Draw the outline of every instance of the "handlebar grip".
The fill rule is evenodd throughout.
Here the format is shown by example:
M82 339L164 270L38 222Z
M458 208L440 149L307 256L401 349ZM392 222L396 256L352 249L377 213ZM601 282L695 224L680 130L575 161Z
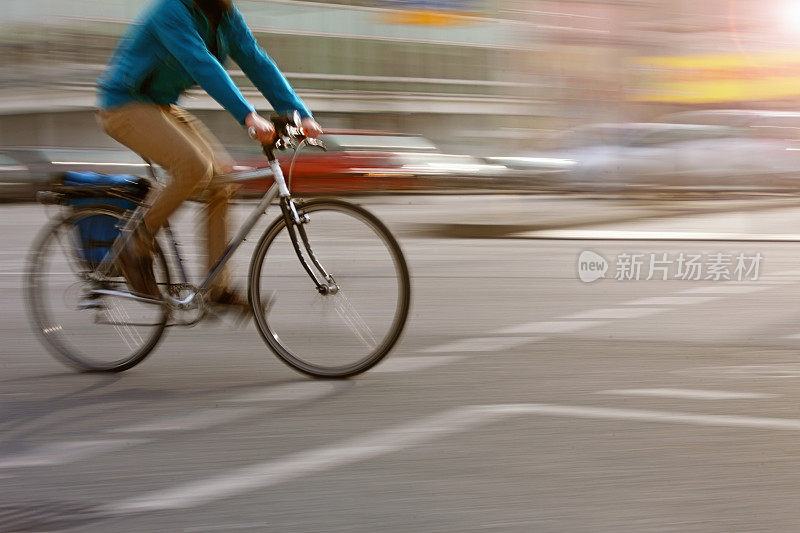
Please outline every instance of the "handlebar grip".
M324 151L328 150L322 141L308 137L304 129L301 125L301 120L298 112L295 111L286 115L274 115L269 118L275 129L275 136L272 142L263 146L264 153L270 158L273 149L284 150L298 142L304 142L309 145L319 147ZM252 128L248 128L248 134L254 138L255 132Z

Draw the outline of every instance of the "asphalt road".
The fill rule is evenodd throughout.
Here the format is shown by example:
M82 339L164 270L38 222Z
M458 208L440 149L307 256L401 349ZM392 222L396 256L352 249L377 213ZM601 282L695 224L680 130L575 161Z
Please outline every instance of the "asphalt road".
M45 217L41 206L0 206L0 333L0 531L160 532L329 531L612 531L795 531L800 520L800 305L800 245L786 236L800 230L800 208L753 211L578 228L565 241L528 231L496 239L425 238L408 229L446 211L458 222L469 216L454 198L443 197L434 209L426 199L364 200L398 232L412 269L414 298L408 330L390 357L370 373L345 382L313 381L294 373L271 355L252 326L241 331L221 323L171 331L153 355L138 367L119 375L78 375L51 358L34 338L26 319L20 281L27 247ZM736 255L761 256L757 281L676 280L679 256L699 255L704 279L716 253L730 254L733 277ZM607 278L586 284L578 279L578 255L588 249L608 260ZM617 273L635 278L622 255L642 254L641 279L613 280ZM648 279L652 253L666 262L668 280ZM513 204L531 214L548 200L531 197ZM191 232L191 212L185 212L178 227L182 235ZM246 272L247 248L236 257L240 275ZM197 253L194 240L184 242L189 254ZM651 240L655 232L664 238L713 240Z

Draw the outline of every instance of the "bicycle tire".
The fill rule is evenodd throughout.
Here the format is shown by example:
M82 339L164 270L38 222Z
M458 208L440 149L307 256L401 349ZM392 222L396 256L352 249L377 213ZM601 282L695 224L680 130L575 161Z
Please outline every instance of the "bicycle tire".
M141 306L149 306L155 317L144 324L135 323L130 317L126 323L123 312L129 317L131 312L113 301L111 305L116 305L113 312L106 301L114 297L102 297L102 305L95 309L73 309L71 313L67 313L73 288L85 289L86 285L99 284L94 281L87 281L86 277L95 268L79 257L73 257L73 243L68 242L66 252L63 245L59 245L66 257L63 261L69 268L69 273L53 274L52 279L75 277L72 282L66 281L67 287L60 296L47 288L47 270L48 252L54 244L58 244L60 233L74 236L76 222L85 217L103 215L122 220L125 210L115 206L97 204L68 211L54 219L40 231L35 240L28 258L25 281L26 300L30 319L38 338L51 354L64 364L84 372L120 372L131 368L143 361L162 339L170 312L166 307L152 304L137 304ZM88 355L86 346L81 350L71 338L72 334L54 315L56 306L50 301L58 296L64 297L64 309L58 309L58 314L69 315L68 322L79 321L80 339L93 343L92 349L101 352L110 352L116 342L108 329L102 328L80 331L81 326L87 330L96 325L107 326L115 330L117 337L132 350L128 355L108 361L102 361ZM154 264L162 279L158 282L169 284L170 275L165 256L156 241L154 255ZM113 288L126 287L124 279L112 273L116 278L109 276L104 283ZM83 323L89 316L89 311L95 311L94 322L88 325ZM143 326L151 330L145 339L138 331ZM100 313L110 317L107 323L97 321ZM131 306L130 300L119 298L122 304Z
M367 227L362 240L374 235L386 250L376 252L372 255L391 258L392 267L381 264L385 276L353 275L345 284L340 271L329 271L343 290L332 296L320 295L311 280L302 269L292 247L288 246L277 253L280 258L292 257L288 261L294 265L290 281L294 281L303 291L290 294L288 301L299 295L309 298L317 295L326 305L341 306L341 300L333 300L338 295L346 301L346 306L352 307L352 295L346 296L344 290L373 277L388 280L380 282L384 292L393 290L396 282L397 295L389 294L386 301L395 300L390 322L385 328L381 325L382 332L372 348L361 358L351 363L331 365L310 361L312 357L300 354L276 329L275 322L277 318L288 320L313 319L305 314L303 309L288 319L280 315L285 307L274 307L281 302L273 302L264 313L261 303L266 297L264 289L273 289L270 293L283 289L288 277L270 287L262 287L262 274L265 270L265 259L279 237L286 242L286 221L280 216L266 229L253 253L248 280L248 295L258 331L265 342L281 361L300 373L319 378L346 378L365 372L379 363L391 350L399 338L406 323L410 304L411 290L408 266L399 244L385 225L376 217L362 207L339 200L329 199L316 199L296 203L301 215L308 214L311 220L306 226L310 228L322 218L317 229L326 228L327 221L334 219L353 232L361 232ZM318 248L324 242L309 229L310 246L324 266L332 257L341 259L356 250L344 250L329 243L346 239L335 234L328 242L328 251ZM332 324L313 323L295 335L299 343L302 335L309 337L314 333L336 332L335 317ZM339 261L341 268L348 268L358 262L348 257L349 262ZM332 343L319 345L315 350L333 350ZM372 296L366 288L359 294ZM396 281L392 279L389 268L393 268ZM363 319L354 308L357 321ZM276 259L274 267L284 263Z

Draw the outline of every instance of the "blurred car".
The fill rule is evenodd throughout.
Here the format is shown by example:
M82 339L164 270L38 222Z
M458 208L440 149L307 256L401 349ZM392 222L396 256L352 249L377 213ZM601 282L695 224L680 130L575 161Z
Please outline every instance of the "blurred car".
M744 127L763 124L780 124L785 126L800 127L800 112L790 111L779 111L736 109L709 109L677 112L664 115L657 121L663 123L711 125L738 127Z
M441 153L431 141L421 136L380 132L331 130L321 137L327 148L326 152L310 147L301 148L294 165L291 191L295 194L333 194L413 191L481 186L504 174L507 170L504 166L486 162L470 156ZM265 158L259 153L233 154L240 165L259 168L267 166ZM260 195L272 184L272 180L247 182L238 193L245 196ZM284 174L288 177L292 151L277 154Z
M48 181L46 176L34 176L30 168L39 161L35 152L23 150L8 150L0 149L0 200L7 201L30 200L34 198L37 191L43 189Z
M27 201L34 200L37 192L48 188L52 181L65 171L90 171L109 174L127 174L142 175L146 174L146 164L132 152L120 150L98 150L55 148L3 147L0 151L0 201Z
M489 162L507 167L507 174L501 181L504 188L519 191L543 191L557 189L562 189L567 180L567 174L578 164L574 160L555 157L533 156L493 156L484 158Z
M709 110L699 110L685 111L667 114L660 117L656 122L660 123L683 124L712 125L735 127L745 127L766 114L771 115L775 113L753 110L721 109L711 109ZM778 113L783 114L794 115L800 118L800 114L794 113Z
M545 155L574 163L562 176L566 188L597 191L656 188L660 189L721 190L745 191L794 188L800 187L800 153L792 140L749 136L747 129L713 125L662 123L590 124L568 132L561 139L560 148Z
M746 128L749 136L792 140L800 142L800 112L726 109L686 111L674 113L663 116L659 121L680 124L716 125L742 128Z

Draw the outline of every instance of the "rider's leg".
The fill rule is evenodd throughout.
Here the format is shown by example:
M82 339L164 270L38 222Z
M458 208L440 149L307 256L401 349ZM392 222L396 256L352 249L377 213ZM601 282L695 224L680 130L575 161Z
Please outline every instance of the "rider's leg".
M207 152L207 148L179 122L171 115L169 106L160 106L152 104L138 103L124 106L115 110L101 112L101 123L109 135L143 157L154 162L167 170L170 176L170 181L164 188L157 192L150 208L144 217L146 226L151 233L155 234L182 202L191 196L196 189L203 188L208 184L213 174L213 156Z
M112 110L101 111L99 116L101 124L109 135L145 158L165 168L171 176L170 182L161 190L157 192L150 208L145 215L142 227L137 229L136 236L120 258L126 276L135 291L151 296L158 294L152 271L152 259L149 253L149 241L177 207L199 187L205 187L213 175L213 158L208 154L205 146L169 113L169 107L143 103L135 103Z
M227 223L228 217L228 206L231 190L229 186L216 184L212 183L208 188L206 196L206 208L205 213L206 233L207 267L210 269L222 254L227 246L229 239ZM230 272L226 264L220 273L213 281L210 289L211 297L214 298L230 287Z
M229 241L228 224L228 202L232 193L232 186L216 182L215 177L229 173L233 170L233 161L216 138L204 124L187 111L177 106L170 106L170 114L186 128L187 134L199 145L204 146L205 150L213 159L213 176L203 195L206 206L205 210L206 242L206 261L209 270L225 250ZM222 300L226 303L241 303L246 306L246 298L236 294L231 287L229 270L226 264L210 286L210 295L213 300Z

